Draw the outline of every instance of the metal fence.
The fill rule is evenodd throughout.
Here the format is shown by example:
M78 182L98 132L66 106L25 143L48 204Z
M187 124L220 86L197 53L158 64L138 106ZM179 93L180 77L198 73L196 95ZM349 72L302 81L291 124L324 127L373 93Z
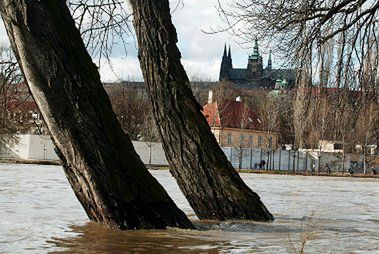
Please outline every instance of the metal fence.
M240 149L232 147L223 147L222 149L229 160L235 168L246 169L280 170L293 171L293 172L300 171L312 170L312 166L316 163L313 157L308 153L303 151L297 150L269 150L250 148L246 148Z

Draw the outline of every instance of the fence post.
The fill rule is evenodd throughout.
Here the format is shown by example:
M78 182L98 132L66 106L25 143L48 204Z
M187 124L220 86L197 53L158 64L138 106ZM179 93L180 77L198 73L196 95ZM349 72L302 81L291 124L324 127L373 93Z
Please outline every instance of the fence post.
M278 168L279 166L279 172L281 169L281 153L282 149L280 149L279 152L279 163Z
M273 163L272 169L275 170L275 150L273 150L273 161L272 159Z
M266 171L269 171L267 170L271 169L271 153L268 149L267 156L267 161L268 159Z
M288 171L289 173L291 169L290 169L291 155L291 150L288 150Z
M298 150L297 155L298 153L297 160L297 164L296 171L298 172L299 171L299 167L300 155L300 151L298 148L297 152Z
M252 168L252 160L253 152L253 148L251 148L250 155L250 171Z
M229 159L232 165L233 165L232 156L232 151L233 147L230 147L230 158Z

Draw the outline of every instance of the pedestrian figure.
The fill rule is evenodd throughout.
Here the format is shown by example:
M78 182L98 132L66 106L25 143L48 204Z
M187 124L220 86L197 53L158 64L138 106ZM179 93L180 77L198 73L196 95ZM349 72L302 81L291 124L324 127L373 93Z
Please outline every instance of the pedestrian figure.
M260 170L264 169L264 167L266 164L265 160L261 160L259 164L259 168Z
M375 175L376 175L376 170L373 166L371 169L372 170L372 174Z
M312 164L312 170L310 171L315 172L315 164Z
M350 166L348 170L349 173L352 174L354 173L352 166Z

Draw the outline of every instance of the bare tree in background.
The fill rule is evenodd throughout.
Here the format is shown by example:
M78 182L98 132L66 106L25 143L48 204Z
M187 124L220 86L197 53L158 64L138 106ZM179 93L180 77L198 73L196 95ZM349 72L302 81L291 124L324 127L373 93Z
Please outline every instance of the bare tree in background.
M279 129L280 137L279 144L292 144L294 140L294 105L293 107L294 98L296 98L296 91L293 89L286 89L282 91L281 92L281 93L277 99L278 100L278 104L276 104L280 107L279 112Z
M274 135L278 133L279 127L279 121L280 111L282 108L277 97L270 95L263 100L261 102L260 112L259 113L262 124L262 129L260 129L266 133L263 138L263 147L262 147L265 151L268 157L267 165L267 169L273 169L274 165L275 151L277 147L279 135Z
M126 47L128 39L132 36L130 16L131 18L131 10L127 8L127 4L126 1L112 0L69 0L67 3L75 21L76 27L80 30L81 36L87 49L93 58L97 60L97 64L100 65L105 62L111 64L110 59L115 48L116 47L124 51L125 57L127 53Z
M146 126L144 125L150 125L146 122L150 107L149 102L146 93L145 89L137 87L132 84L124 85L116 84L118 85L112 85L112 87L107 89L108 94L112 103L113 109L121 125L124 130L130 137L132 141L137 141L143 138L143 133Z
M0 46L0 115L0 141L4 142L9 143L16 141L15 135L18 129L18 124L12 116L13 112L10 111L10 107L17 108L22 102L26 98L22 98L19 94L17 88L18 88L17 84L21 82L22 76L16 60L10 48Z
M373 99L369 96L364 97L366 98L362 98L364 106L358 112L357 120L355 124L355 131L353 139L358 146L363 158L363 171L365 175L367 173L367 169L368 163L377 156L372 154L369 149L371 145L378 145L379 141L379 132L378 128L379 124L379 107L377 102L372 100Z

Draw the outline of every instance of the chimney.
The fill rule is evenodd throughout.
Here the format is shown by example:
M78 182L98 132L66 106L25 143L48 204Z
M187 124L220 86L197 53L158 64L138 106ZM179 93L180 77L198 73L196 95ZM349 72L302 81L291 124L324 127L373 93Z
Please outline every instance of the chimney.
M208 96L208 104L213 103L213 90L210 90Z
M243 101L242 100L241 96L237 96L239 97L236 97L236 101L239 102Z

